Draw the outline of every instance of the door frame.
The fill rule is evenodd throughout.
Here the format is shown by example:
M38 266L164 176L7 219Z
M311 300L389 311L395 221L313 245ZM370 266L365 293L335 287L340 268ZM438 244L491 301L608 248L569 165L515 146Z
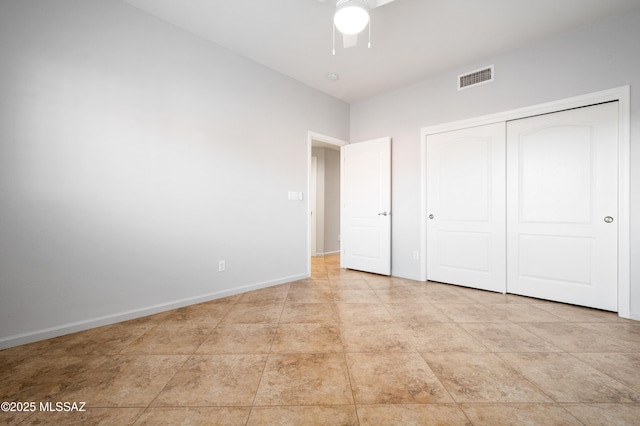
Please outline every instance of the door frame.
M618 101L619 109L618 120L619 130L618 153L618 307L618 313L620 317L640 320L640 312L632 313L630 305L630 194L629 186L630 166L629 160L630 142L630 86L619 87L555 101L478 117L425 127L421 129L421 168L420 247L422 255L420 257L420 281L427 281L426 254L426 243L427 239L426 224L427 217L426 202L426 139L428 135L482 125L518 119L606 102Z
M311 170L308 202L309 200L310 230L310 256L317 256L317 157L313 156L311 158Z
M313 141L319 142L322 144L330 145L336 147L341 147L350 143L351 142L308 130L307 135L307 194L311 194L312 152ZM311 208L311 203L310 196L307 196L307 230L306 234L307 238L307 276L311 276L311 250L310 246L311 218L309 213ZM340 246L340 253L342 249Z

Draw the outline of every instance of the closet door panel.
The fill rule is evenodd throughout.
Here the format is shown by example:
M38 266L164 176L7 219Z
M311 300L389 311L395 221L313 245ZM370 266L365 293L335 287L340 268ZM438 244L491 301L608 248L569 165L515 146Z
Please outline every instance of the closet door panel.
M498 123L427 136L427 280L442 282L501 292L505 292L505 123Z
M507 274L508 292L562 302L608 310L617 311L617 190L618 108L615 102L507 122Z

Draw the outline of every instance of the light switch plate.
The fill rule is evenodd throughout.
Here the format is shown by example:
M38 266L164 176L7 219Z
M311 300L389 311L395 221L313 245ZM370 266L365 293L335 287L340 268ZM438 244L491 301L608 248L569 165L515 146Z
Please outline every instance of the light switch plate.
M303 192L293 191L288 191L288 200L291 201L302 201L303 199Z

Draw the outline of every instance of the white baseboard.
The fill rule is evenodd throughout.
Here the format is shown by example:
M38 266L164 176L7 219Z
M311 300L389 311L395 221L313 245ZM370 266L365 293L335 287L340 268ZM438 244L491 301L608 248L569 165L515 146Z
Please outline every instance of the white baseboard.
M637 320L635 321L640 321L640 311L631 311L630 310L628 319Z
M338 250L336 251L334 251L322 253L318 253L317 256L325 256L334 254L338 254L341 252Z
M162 304L94 318L26 333L0 338L0 350L61 336L98 327L104 326L147 316L187 306L205 302L251 291L308 278L307 274L302 274L234 288L222 291L174 301Z

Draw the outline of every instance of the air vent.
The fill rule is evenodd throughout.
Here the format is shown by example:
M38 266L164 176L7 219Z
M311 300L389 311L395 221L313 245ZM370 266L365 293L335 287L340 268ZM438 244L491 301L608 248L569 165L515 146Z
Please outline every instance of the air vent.
M494 66L492 65L487 67L464 74L458 76L458 90L493 81L494 77Z

